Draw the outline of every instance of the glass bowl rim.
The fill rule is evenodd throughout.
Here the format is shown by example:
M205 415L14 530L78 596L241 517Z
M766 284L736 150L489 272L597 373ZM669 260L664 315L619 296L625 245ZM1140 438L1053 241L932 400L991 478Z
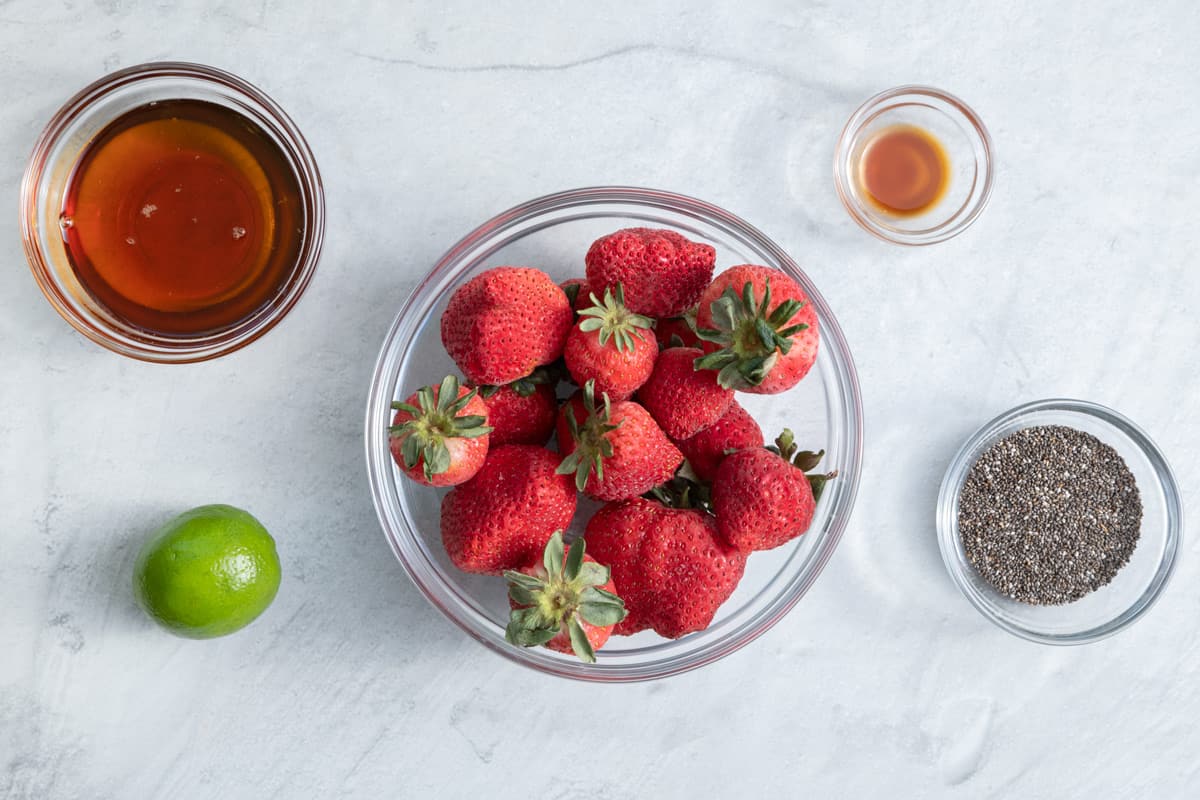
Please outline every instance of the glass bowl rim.
M179 61L154 61L129 66L102 76L72 95L50 118L36 140L20 183L20 227L27 262L39 288L56 312L77 331L104 348L130 358L153 363L182 364L210 360L239 350L266 334L288 314L304 294L316 270L323 246L326 213L323 182L309 144L288 114L261 89L228 71L198 63ZM228 329L193 339L164 337L142 330L134 337L112 325L77 302L69 299L40 243L39 228L43 211L40 188L44 174L55 165L49 160L53 150L70 131L77 118L114 91L161 79L193 80L232 94L237 100L258 107L255 122L269 126L286 148L301 192L307 217L304 241L288 280L277 300ZM247 108L235 108L238 113L247 114Z
M1174 572L1182 545L1183 513L1181 494L1172 469L1156 443L1133 421L1112 409L1094 402L1065 398L1047 398L1018 405L989 420L970 435L952 458L941 483L936 508L936 524L939 547L944 565L954 584L983 617L1009 633L1031 642L1060 646L1082 645L1108 638L1136 622L1157 602ZM967 577L971 567L959 555L956 545L958 530L956 513L958 493L970 469L984 446L994 441L1003 430L1022 419L1043 411L1058 411L1098 420L1122 432L1150 463L1158 479L1152 486L1162 496L1166 511L1163 555L1149 584L1128 607L1107 621L1089 628L1065 634L1048 634L1014 623L995 614L984 599L986 592L979 591Z
M862 470L863 424L861 393L850 349L833 313L808 276L777 244L740 218L708 202L666 191L628 186L595 186L556 192L522 203L480 224L451 247L422 278L402 305L384 339L373 375L366 410L364 445L372 497L384 536L412 583L441 614L492 652L522 666L559 677L602 683L624 683L664 678L699 668L738 650L772 627L797 604L826 566L847 527L857 493ZM422 576L426 566L404 552L400 540L411 540L416 535L398 513L399 530L392 530L384 471L391 468L387 449L374 443L374 433L382 430L379 419L396 388L386 383L403 354L396 345L396 339L423 290L463 255L525 222L552 212L612 203L626 203L696 218L719 229L724 226L753 241L781 265L791 269L802 278L824 326L822 334L836 353L832 357L842 404L838 418L845 417L846 457L844 487L818 550L811 554L811 568L795 573L755 615L700 650L673 654L657 661L638 664L607 665L608 669L539 656L540 648L516 648L488 638L484 630L475 630L473 609L448 608L461 602L452 594L442 599L443 585L427 585ZM444 585L448 581L434 568L429 577Z
M867 99L850 115L839 136L834 150L833 167L835 188L842 204L856 224L881 240L904 246L926 246L946 241L962 233L974 223L988 205L994 184L995 145L987 128L977 113L965 102L949 92L928 85L906 84L881 91ZM970 208L963 217L952 216L942 223L927 229L909 232L893 230L880 225L868 216L854 199L850 188L851 176L843 165L862 126L872 118L878 107L889 100L931 98L945 103L962 115L970 127L969 135L977 140L983 154L981 165L982 183L977 197L969 196L963 208ZM935 109L944 116L948 116L944 110Z

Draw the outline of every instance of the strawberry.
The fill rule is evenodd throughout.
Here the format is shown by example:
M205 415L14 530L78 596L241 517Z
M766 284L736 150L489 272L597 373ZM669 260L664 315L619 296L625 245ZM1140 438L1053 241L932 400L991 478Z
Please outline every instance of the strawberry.
M655 333L660 349L665 349L671 347L697 347L701 346L701 340L695 335L694 326L696 315L696 309L692 308L685 311L681 316L658 319L655 324Z
M622 501L608 503L593 515L586 527L585 538L590 552L601 562L610 566L612 576L624 601L627 615L612 631L618 635L630 635L650 627L649 613L652 608L652 600L642 591L640 549L644 536L664 507L656 502L639 497Z
M721 540L713 518L700 509L670 508L649 500L639 498L606 505L589 520L585 535L592 554L611 567L614 580L619 587L628 615L612 632L624 636L649 628L670 639L707 628L720 605L732 594L744 571L746 556Z
M746 556L723 541L712 516L699 509L665 508L648 531L640 549L642 587L654 600L649 614L653 629L661 636L674 639L708 627L718 609L733 593L744 572Z
M423 387L403 401L392 402L392 407L396 412L389 430L389 446L393 459L406 475L422 484L433 486L449 486L464 482L476 474L484 463L490 444L487 407L474 390L462 387L454 376L447 376L437 388L429 386Z
M529 374L539 365L550 363L560 356L573 320L573 311L565 293L542 271L530 268L505 266L487 270L473 278L454 292L441 319L441 336L448 353L471 383L497 385L508 383Z
M577 538L565 553L561 531L551 537L540 560L521 571L505 571L512 610L506 632L506 641L519 646L543 646L559 652L573 652L584 662L595 663L595 652L606 643L615 625L625 619L626 611L610 576L610 570L585 553L585 539Z
M642 228L631 228L618 231L596 240L590 247L585 258L587 280L591 291L598 292L617 283L623 284L628 305L635 312L657 318L676 316L695 303L711 280L715 263L715 249L710 245L693 242L674 231Z
M816 312L801 287L782 271L763 266L739 265L719 274L702 294L697 315L697 334L704 342L705 357L696 360L697 369L716 370L720 386L758 394L775 394L792 387L802 379L815 362L818 348L818 329Z
M806 451L797 453L792 431L785 429L772 449L753 447L727 455L719 466L712 488L712 505L722 537L731 546L743 552L773 549L801 535L808 529L814 514L816 498L825 482L837 474L806 475L804 470L814 468L823 454Z
M712 483L715 478L719 465L729 451L760 447L764 444L762 431L750 414L735 400L724 415L713 424L690 437L675 442L700 480ZM494 431L492 435L494 442L496 435Z
M480 396L487 407L488 421L492 428L490 436L490 447L496 447L505 444L545 444L553 432L558 409L554 381L545 370L539 369L529 376L501 386L484 386L479 388Z
M581 278L572 278L565 281L559 285L563 290L577 315L581 311L590 305L590 290L586 280Z
M581 311L579 319L568 335L564 351L565 365L571 376L581 386L594 379L596 394L606 394L614 402L628 399L650 376L658 351L657 345L644 332L654 324L649 318L629 311L624 302L622 286L618 283L614 289L605 289L603 300L591 293L590 304Z
M570 478L556 473L561 457L541 447L526 445L505 445L491 450L483 466L472 479L453 488L443 499L441 507L441 533L444 546L452 562L461 570L474 573L498 574L508 569L521 569L539 555L554 532L568 527L576 508L576 493Z
M716 373L707 370L697 371L693 364L704 355L697 348L670 348L659 353L650 379L638 390L637 398L672 440L686 439L714 423L727 412L733 400L733 392L718 385Z
M635 497L670 479L682 461L682 454L657 425L646 410L633 401L610 402L606 396L598 408L595 402L593 381L588 381L579 397L574 397L563 404L558 425L558 448L564 457L558 469L560 474L574 474L576 488L594 499L609 501Z

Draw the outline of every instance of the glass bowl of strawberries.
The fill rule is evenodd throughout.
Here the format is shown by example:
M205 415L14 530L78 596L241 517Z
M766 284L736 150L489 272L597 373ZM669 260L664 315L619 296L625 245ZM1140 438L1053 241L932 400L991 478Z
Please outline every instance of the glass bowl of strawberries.
M782 249L754 227L717 206L676 194L640 188L604 187L569 191L533 200L490 219L452 247L407 298L387 336L374 372L366 416L366 451L374 504L390 545L410 577L431 603L481 644L525 666L562 677L607 682L659 679L711 663L765 633L802 598L830 558L848 522L858 486L862 448L862 410L855 367L838 322L810 279Z

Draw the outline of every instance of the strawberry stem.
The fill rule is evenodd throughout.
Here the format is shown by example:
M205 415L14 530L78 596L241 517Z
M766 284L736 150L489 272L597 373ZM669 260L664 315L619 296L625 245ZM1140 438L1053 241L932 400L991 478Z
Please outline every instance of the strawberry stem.
M405 467L411 469L423 461L423 472L427 480L448 470L451 465L451 456L445 442L451 438L477 438L492 432L484 416L460 414L476 395L475 388L460 397L460 385L456 376L448 375L441 382L436 392L432 386L421 387L416 393L417 405L396 401L391 404L392 408L409 414L412 418L388 428L389 437L401 439L401 453Z
M557 385L559 377L552 368L555 365L544 365L536 369L528 375L517 379L507 384L495 385L480 385L478 389L480 396L486 399L491 397L501 388L506 385L510 387L521 397L527 397L533 394L539 385Z
M775 440L775 444L766 446L766 449L778 455L805 473L813 492L814 500L819 500L827 482L838 476L838 469L822 474L812 472L819 464L825 454L825 450L813 451L809 450L799 451L794 439L794 433L786 427Z
M571 306L574 307L576 301L579 293L582 288L583 284L579 283L571 283L560 287L566 295Z
M711 485L700 478L685 458L671 479L642 495L644 499L656 500L669 508L686 509L698 509L712 513L711 496Z
M601 588L609 582L611 570L593 561L585 561L585 539L577 538L565 552L562 531L556 531L547 543L541 563L532 574L511 570L504 573L510 598L517 607L512 610L505 634L508 642L520 646L544 645L565 629L575 654L584 662L595 663L595 655L582 624L603 627L614 625L624 619L627 612L620 597Z
M806 476L813 491L814 501L819 501L821 496L828 481L838 477L838 471L834 470L824 474L807 474Z
M574 408L569 402L566 406L564 413L569 433L576 446L574 450L563 459L556 471L559 474L574 474L577 490L584 491L590 475L594 473L598 482L604 479L603 459L613 456L613 447L609 434L620 427L621 423L611 424L611 406L607 393L602 393L603 407L597 408L594 395L594 380L588 380L583 389L583 402L586 415L582 423L576 419Z
M594 292L589 295L592 302L591 306L580 311L579 329L586 332L598 331L599 344L604 345L612 340L618 352L635 349L635 340L645 342L644 331L653 327L654 321L648 317L635 313L626 307L623 294L623 285L618 282L614 287L606 287L602 301Z
M793 342L791 337L807 328L808 324L786 325L805 304L793 299L785 300L772 310L771 280L767 277L761 302L756 300L753 282L747 280L740 295L730 285L710 306L714 328L697 328L696 333L700 339L720 345L720 349L695 359L694 366L696 370L708 369L718 371L718 384L727 389L743 389L760 385L780 358L789 352Z

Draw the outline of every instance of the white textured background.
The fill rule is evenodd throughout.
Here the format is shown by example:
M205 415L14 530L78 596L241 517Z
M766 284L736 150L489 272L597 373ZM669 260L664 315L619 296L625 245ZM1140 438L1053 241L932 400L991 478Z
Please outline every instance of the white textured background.
M0 1L0 335L0 796L7 798L598 797L1195 797L1200 790L1200 563L1193 537L1159 606L1117 638L1085 648L1048 650L991 628L955 591L941 567L931 522L937 482L957 444L982 421L1018 402L1056 394L1095 400L1127 413L1161 443L1194 510L1200 457L1198 209L1200 205L1200 11L1194 3L734 2L648 10L531 3ZM377 346L403 297L449 243L496 212L547 191L602 183L644 184L703 197L747 218L788 249L816 280L846 329L862 377L869 442L858 506L842 546L811 594L772 632L723 662L664 683L604 688L542 678L486 653L427 605L393 559L373 516L361 453L361 412ZM15 215L20 172L41 126L70 94L108 70L154 59L198 60L238 72L280 101L307 135L324 174L330 216L325 257L304 301L274 332L245 351L209 364L172 369L129 362L85 342L42 299L24 263ZM998 183L988 212L960 239L908 251L870 239L839 208L829 172L834 139L853 107L877 90L908 82L934 83L964 97L989 124L998 148ZM128 572L139 540L174 512L209 501L247 506L277 535L286 577L275 605L250 629L222 641L185 642L158 631L131 603Z

